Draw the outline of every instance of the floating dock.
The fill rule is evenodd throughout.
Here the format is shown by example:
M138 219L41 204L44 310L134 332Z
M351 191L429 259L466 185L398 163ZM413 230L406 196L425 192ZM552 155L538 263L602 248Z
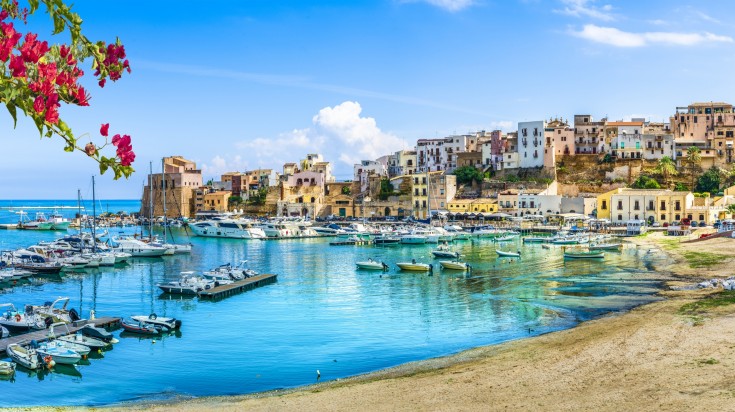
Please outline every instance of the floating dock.
M198 293L201 299L210 299L214 300L221 299L246 291L262 286L275 283L277 279L277 275L273 274L264 274L251 277L231 283L231 284L219 286Z
M5 355L7 346L11 344L17 344L21 343L26 344L33 340L40 342L46 341L48 338L49 329L45 329L0 339L0 354ZM119 325L121 319L113 317L102 317L91 320L87 320L86 323L75 326L68 324L68 332L66 327L54 327L54 333L56 337L75 333L85 325L90 324L96 327L103 327L101 328L114 327Z

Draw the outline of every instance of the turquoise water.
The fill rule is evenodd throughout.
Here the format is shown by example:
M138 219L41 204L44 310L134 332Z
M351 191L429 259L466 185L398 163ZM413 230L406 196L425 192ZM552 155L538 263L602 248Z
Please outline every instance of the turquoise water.
M4 289L0 301L20 305L41 303L66 295L85 317L93 308L99 316L122 316L153 313L183 319L181 333L156 340L122 336L113 349L77 368L58 368L52 373L17 372L14 381L0 381L0 406L39 405L100 405L130 401L164 399L174 397L239 394L315 383L319 369L322 381L340 378L476 347L572 327L579 322L613 311L623 310L653 300L658 282L649 269L656 264L657 255L633 248L607 255L604 261L564 261L560 251L509 243L504 249L524 248L521 261L496 257L494 244L485 240L455 244L474 268L472 274L436 271L431 275L397 271L394 262L413 259L437 264L430 256L431 246L379 247L359 246L329 246L327 239L247 241L193 237L194 253L155 259L137 259L120 268L97 269ZM278 282L216 302L162 296L154 284L177 278L181 270L207 270L215 265L247 259L257 272L278 274ZM50 232L0 231L1 248L19 247L59 236ZM388 273L355 270L355 262L370 257L391 264ZM124 206L110 200L111 211ZM184 232L177 232L177 239L186 240Z

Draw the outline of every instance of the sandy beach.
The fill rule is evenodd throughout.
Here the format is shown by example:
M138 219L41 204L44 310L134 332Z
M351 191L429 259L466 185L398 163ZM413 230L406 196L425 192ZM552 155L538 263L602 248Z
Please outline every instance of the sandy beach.
M720 293L723 289L691 289L691 285L702 279L735 275L735 238L719 238L690 244L655 233L631 239L637 247L653 249L651 253L668 253L671 257L671 264L656 270L673 275L661 293L665 299L630 311L586 322L572 329L498 345L473 349L452 356L413 363L375 373L283 392L271 392L246 396L201 398L162 404L136 404L111 407L103 410L185 411L213 410L222 411L294 411L317 410L337 411L496 410L585 410L615 411L626 410L735 410L735 293ZM685 290L670 290L671 286Z

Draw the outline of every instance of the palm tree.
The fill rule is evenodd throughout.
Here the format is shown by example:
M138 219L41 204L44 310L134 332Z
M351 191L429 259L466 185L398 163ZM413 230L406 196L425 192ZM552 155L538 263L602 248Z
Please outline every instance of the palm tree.
M663 176L665 186L668 184L668 180L670 176L674 176L678 174L674 161L668 156L663 156L659 161L655 169L655 172Z
M686 157L688 166L689 166L692 177L692 183L691 187L694 188L696 180L695 173L699 168L700 170L701 154L700 149L695 146L692 146L687 149L687 153Z

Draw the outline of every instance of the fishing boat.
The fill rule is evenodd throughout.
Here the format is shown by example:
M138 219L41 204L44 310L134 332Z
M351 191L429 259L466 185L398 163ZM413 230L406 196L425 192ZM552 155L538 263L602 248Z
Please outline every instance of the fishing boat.
M43 212L37 212L35 220L30 220L27 215L27 213L23 211L19 211L20 219L18 226L19 229L32 230L50 230L53 224L47 220Z
M157 335L161 332L152 325L145 323L132 320L127 320L123 319L120 324L123 329L128 332L145 335Z
M374 261L371 257L366 261L360 261L356 262L357 269L370 270L387 270L388 266L382 262Z
M501 257L520 257L521 255L520 251L514 252L507 251L503 251L499 249L496 249L496 253Z
M470 269L471 267L467 263L458 261L439 261L440 264L443 269L460 270L465 271Z
M13 361L27 369L33 370L37 369L40 365L38 354L35 349L25 347L16 343L14 343L7 346L6 350L7 354Z
M0 361L0 375L9 376L7 375L12 375L15 371L15 364L11 362L4 361Z
M592 244L588 246L589 251L590 250L621 250L623 246L622 244L618 243L611 243L607 244Z
M51 230L56 230L58 231L67 230L70 224L71 224L71 220L63 217L58 211L54 210L52 214L48 216L48 221L51 222Z
M588 251L580 250L578 251L564 251L564 258L575 259L599 259L604 258L604 251Z
M150 325L164 332L169 332L180 328L182 321L177 319L168 317L158 317L154 312L149 315L135 315L130 317L137 322Z
M401 270L408 271L430 271L433 269L433 265L429 264L422 263L418 263L414 260L411 262L397 262L396 264Z

